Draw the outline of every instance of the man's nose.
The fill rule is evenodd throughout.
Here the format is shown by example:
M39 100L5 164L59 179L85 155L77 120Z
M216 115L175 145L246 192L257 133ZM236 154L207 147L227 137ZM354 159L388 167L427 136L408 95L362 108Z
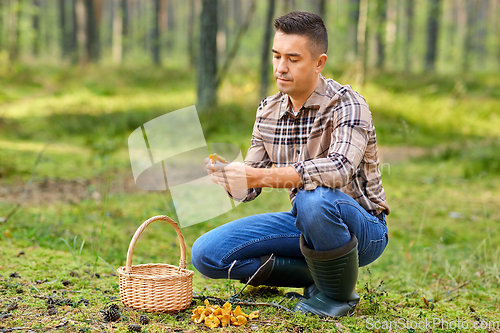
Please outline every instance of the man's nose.
M284 59L282 58L280 59L279 60L277 66L277 72L282 73L286 73L288 72L288 68L286 64Z

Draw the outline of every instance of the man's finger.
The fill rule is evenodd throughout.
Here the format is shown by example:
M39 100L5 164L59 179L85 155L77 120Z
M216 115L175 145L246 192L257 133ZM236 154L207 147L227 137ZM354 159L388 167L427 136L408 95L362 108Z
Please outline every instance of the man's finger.
M224 176L219 173L214 173L210 175L212 181L217 184L224 186L228 186L227 180Z
M223 163L218 161L214 164L212 164L212 168L214 171L215 172L225 170L223 169L229 165L229 163Z

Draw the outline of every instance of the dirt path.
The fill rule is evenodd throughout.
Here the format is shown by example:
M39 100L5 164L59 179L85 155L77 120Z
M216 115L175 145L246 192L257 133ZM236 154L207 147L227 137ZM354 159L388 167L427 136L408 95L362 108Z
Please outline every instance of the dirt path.
M44 179L33 181L30 187L26 190L26 184L22 183L18 183L14 185L10 185L0 183L0 202L5 201L11 203L17 203L21 201L26 191L26 195L24 200L24 204L40 205L49 205L57 202L68 203L77 203L83 200L90 199L100 201L105 190L105 181L100 179L93 179L89 180L83 179L72 180L56 179ZM131 175L114 175L110 181L109 193L134 193L147 192L137 187Z
M429 149L418 147L379 147L378 154L379 152L379 158L382 163L387 163L404 161L409 159L414 158L428 154L432 151Z
M77 203L83 200L92 199L100 202L105 188L105 180L96 178L91 180L83 179L70 180L56 179L49 179L35 180L26 192L26 196L23 205L50 205L56 203ZM381 147L379 150L379 156L381 163L387 163L403 161L429 153L428 149L413 147ZM116 174L111 177L109 193L146 193L148 192L137 187L133 179L131 172L126 172L122 174ZM19 182L13 185L9 184L4 184L0 179L0 202L17 203L22 201L26 188L26 183Z

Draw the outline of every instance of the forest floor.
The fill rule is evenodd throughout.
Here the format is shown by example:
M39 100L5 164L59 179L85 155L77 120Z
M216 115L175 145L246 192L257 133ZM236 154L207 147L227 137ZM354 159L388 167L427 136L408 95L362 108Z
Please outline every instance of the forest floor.
M182 229L187 250L187 268L194 271L193 288L195 297L190 307L180 313L154 314L132 309L121 304L116 270L125 264L130 239L140 224L151 216L164 214L176 219L176 213L169 193L137 189L132 176L126 141L132 131L146 122L169 111L194 104L194 73L170 68L88 68L84 70L21 66L10 74L0 78L0 331L126 332L140 323L140 315L148 316L149 324L140 324L142 332L193 332L210 330L204 325L191 321L191 312L207 298L214 302L248 302L241 307L246 314L259 309L259 317L240 327L232 326L221 331L263 332L500 332L498 317L500 306L500 233L498 226L500 219L500 139L500 81L497 74L457 77L381 74L369 79L360 91L370 104L377 132L384 188L392 211L388 218L389 244L382 256L367 267L360 267L357 289L361 299L354 313L346 318L326 319L289 312L296 302L285 297L285 292L301 290L288 288L246 288L236 280L212 280L204 278L189 262L192 243L203 233L234 219L264 212L290 210L290 204L284 191L267 191L252 202L240 205L220 216ZM256 104L256 87L248 87L249 80L231 77L221 88L222 96L243 96L239 100L223 97L217 110L199 117L207 142L232 142L244 152L248 149ZM164 223L149 225L135 248L133 263L164 263L179 265L179 242L173 229ZM118 304L120 317L116 322L105 321L101 311ZM327 69L326 74L342 82L342 73Z

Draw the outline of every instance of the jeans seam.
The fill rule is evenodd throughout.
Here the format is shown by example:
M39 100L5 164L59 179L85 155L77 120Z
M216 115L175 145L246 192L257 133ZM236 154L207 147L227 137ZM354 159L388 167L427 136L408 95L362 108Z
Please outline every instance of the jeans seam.
M384 232L384 237L378 240L370 240L369 244L368 245L363 251L359 253L359 256L363 256L373 244L380 243L382 243L385 239L385 234Z
M350 202L342 200L343 199L339 199L332 203L338 207L340 203L341 204L345 204L350 205L350 206L355 208L364 215L365 218L370 222L376 224L384 224L381 220L374 216L368 213L363 209L359 209L359 207L355 205Z
M235 253L239 251L244 248L259 242L266 240L281 238L296 238L300 237L300 235L294 234L282 234L280 235L264 236L264 237L256 239L254 239L237 247L230 251L223 257L222 257L221 261L224 262Z

